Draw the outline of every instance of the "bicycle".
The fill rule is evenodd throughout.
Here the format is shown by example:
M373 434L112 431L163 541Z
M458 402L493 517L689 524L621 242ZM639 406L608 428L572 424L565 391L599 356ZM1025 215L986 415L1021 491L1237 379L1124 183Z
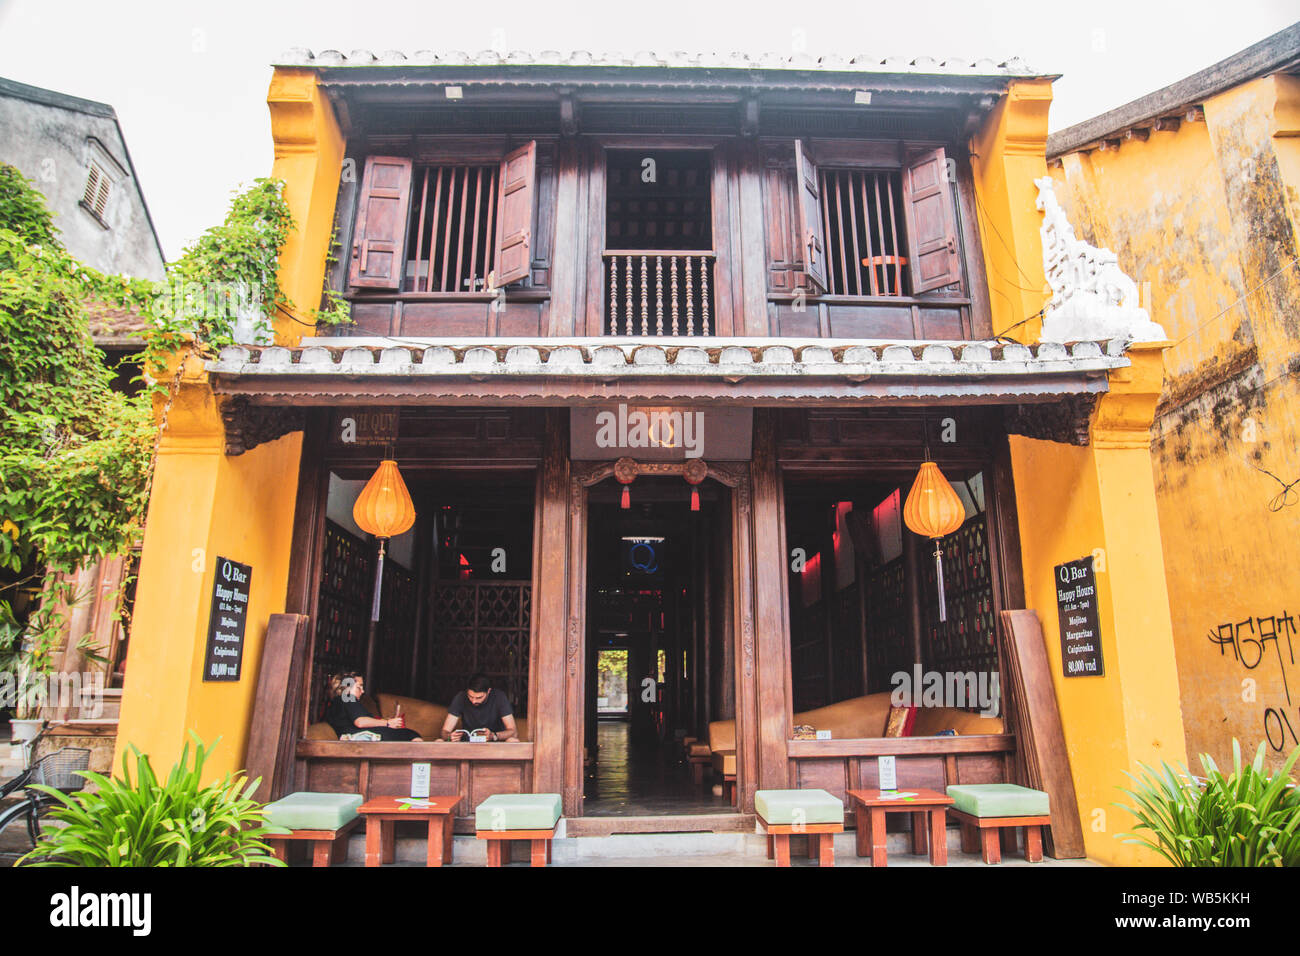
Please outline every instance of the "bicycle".
M49 794L33 789L33 785L44 785L68 794L84 789L86 781L78 772L88 770L90 750L83 748L63 748L39 759L30 767L0 787L0 800L21 789L25 792L16 803L0 812L0 842L11 824L20 819L25 819L26 827L27 845L20 855L35 848L40 835L40 821L58 801Z

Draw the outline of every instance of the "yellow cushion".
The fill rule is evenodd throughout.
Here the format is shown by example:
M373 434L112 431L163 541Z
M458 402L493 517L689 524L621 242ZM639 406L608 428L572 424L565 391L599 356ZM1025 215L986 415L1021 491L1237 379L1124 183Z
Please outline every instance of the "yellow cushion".
M709 757L711 753L709 745L704 743L694 743L689 746L688 753L690 757Z
M321 740L338 740L337 734L329 723L323 721L311 724L307 729L304 736L306 740L320 741Z
M434 740L439 737L447 714L447 707L416 698L380 692L376 695L381 710L380 717L388 718L396 715L396 705L400 702L407 729L413 730L425 740Z
M890 692L881 692L874 694L850 699L794 715L793 724L809 724L819 731L830 730L833 739L881 738L883 734L890 706Z
M999 717L985 717L976 712L970 712L954 708L922 708L917 711L912 737L931 736L942 730L952 729L962 736L977 734L1004 734L1004 721Z
M724 775L732 776L736 775L736 754L734 750L728 750L724 751L714 751L712 755L712 764L715 771Z
M709 734L709 746L711 751L732 751L736 750L735 729L735 719L716 721L710 723L708 728Z

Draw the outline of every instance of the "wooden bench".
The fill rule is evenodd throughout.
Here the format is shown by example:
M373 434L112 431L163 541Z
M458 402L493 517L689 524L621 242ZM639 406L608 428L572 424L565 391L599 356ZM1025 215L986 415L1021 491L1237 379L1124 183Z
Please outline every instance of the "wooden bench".
M268 835L265 839L274 856L286 863L289 841L306 841L312 845L312 867L328 867L332 863L346 861L347 837L362 821L356 810L362 803L361 795L326 793L296 792L265 806L267 825L288 829L289 833Z
M819 789L761 790L755 793L755 810L758 821L767 835L767 855L779 867L790 867L789 839L793 835L806 835L809 841L808 856L818 860L819 866L834 866L833 835L843 831L843 803L827 791Z
M713 772L722 784L724 796L727 796L732 804L736 804L736 753L733 749L712 752L712 764Z
M950 785L946 790L955 803L948 813L961 824L963 852L974 853L978 848L985 864L1001 863L1003 844L1009 852L1016 852L1016 830L1023 827L1025 832L1024 857L1028 862L1042 862L1042 827L1052 824L1047 793L1011 784L981 784L977 785Z
M562 811L562 801L559 794L498 794L487 797L475 810L476 838L487 841L487 866L498 867L509 861L508 842L521 840L530 842L530 866L544 866L551 862L551 845Z

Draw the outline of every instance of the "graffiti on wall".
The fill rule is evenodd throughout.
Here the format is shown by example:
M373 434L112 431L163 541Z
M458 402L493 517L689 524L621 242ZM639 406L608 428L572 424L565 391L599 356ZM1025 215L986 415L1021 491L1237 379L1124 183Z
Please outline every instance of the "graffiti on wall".
M1263 706L1263 725L1266 740L1273 751L1278 752L1300 745L1300 710L1294 705L1288 679L1288 669L1295 666L1294 639L1297 633L1295 618L1284 610L1280 615L1247 617L1241 621L1222 623L1209 632L1209 640L1219 648L1221 656L1229 655L1247 671L1254 673L1263 666L1265 675L1276 665L1286 703ZM1253 701L1254 681L1248 684L1249 700Z

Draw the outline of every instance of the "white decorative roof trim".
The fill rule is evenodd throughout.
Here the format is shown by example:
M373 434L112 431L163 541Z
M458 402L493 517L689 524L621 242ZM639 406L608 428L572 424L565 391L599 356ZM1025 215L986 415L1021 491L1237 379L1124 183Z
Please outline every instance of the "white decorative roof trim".
M848 378L859 377L958 378L1099 372L1129 365L1122 341L1045 342L1030 346L996 341L888 342L829 340L807 342L767 339L672 339L584 338L463 340L459 339L368 339L359 337L306 339L300 348L229 346L205 366L211 374L233 376L361 376L372 377L475 376L546 376L602 379L612 376L718 378L741 375L747 378L806 377Z
M940 59L927 56L905 57L882 57L864 53L848 56L833 54L817 57L804 53L703 53L639 51L635 53L574 51L506 52L486 50L471 54L460 51L417 51L412 54L391 50L376 54L367 50L353 50L349 55L332 49L315 54L306 48L292 48L277 58L274 65L289 67L367 67L384 66L415 67L546 66L784 70L828 72L992 76L1040 76L1018 56L1001 62L987 58L949 57Z
M1130 341L1155 342L1167 340L1166 333L1139 304L1138 289L1133 280L1119 268L1117 255L1109 249L1096 247L1075 237L1073 228L1055 195L1053 181L1049 176L1034 180L1039 190L1035 207L1045 214L1040 229L1045 273L1053 294L1044 311L1041 337L1044 343L1094 339L1126 339Z

